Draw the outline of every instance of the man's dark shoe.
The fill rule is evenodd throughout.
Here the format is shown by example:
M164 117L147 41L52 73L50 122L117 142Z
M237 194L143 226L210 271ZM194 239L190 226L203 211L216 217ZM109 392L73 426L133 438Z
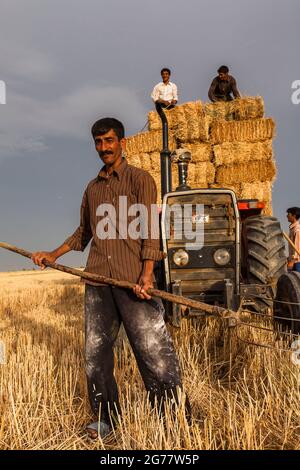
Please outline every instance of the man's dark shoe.
M88 434L89 437L94 440L95 439L99 438L103 439L109 435L112 431L112 427L103 421L99 420L101 421L98 421L94 422L87 426L86 430Z

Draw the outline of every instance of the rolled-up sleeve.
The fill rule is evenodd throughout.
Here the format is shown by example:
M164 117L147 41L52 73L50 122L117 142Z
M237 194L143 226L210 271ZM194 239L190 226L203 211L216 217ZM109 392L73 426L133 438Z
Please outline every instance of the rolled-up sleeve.
M154 102L156 102L159 98L159 85L156 85L153 89L152 94L151 92L151 97Z
M173 84L173 91L172 89L173 95L173 100L179 101L178 100L178 89L176 85L177 84Z
M84 250L88 244L92 237L92 233L90 223L90 216L88 200L87 189L84 193L81 206L80 213L80 224L72 235L66 239L64 243L68 245L72 250L79 251L84 251Z
M145 172L144 176L141 176L138 182L137 199L139 204L143 204L145 206L147 215L145 222L146 230L145 236L142 240L142 245L141 256L142 260L151 260L158 261L163 258L163 254L160 249L159 222L157 200L157 190L155 182L151 175Z

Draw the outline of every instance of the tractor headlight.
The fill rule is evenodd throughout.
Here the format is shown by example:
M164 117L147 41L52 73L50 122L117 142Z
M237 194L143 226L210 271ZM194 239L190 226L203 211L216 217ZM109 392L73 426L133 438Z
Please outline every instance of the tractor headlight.
M213 256L215 263L221 266L225 266L226 265L230 262L231 258L231 254L230 253L227 249L222 248L217 250L216 250Z
M182 249L180 249L173 254L173 259L174 263L178 266L185 266L187 265L189 261L189 257L188 253L184 250Z

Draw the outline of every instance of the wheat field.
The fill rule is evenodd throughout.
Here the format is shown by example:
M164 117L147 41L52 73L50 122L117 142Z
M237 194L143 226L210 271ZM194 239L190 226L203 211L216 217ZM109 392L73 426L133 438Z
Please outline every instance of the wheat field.
M290 352L265 349L246 344L238 338L269 344L274 338L270 333L245 327L237 331L228 329L214 319L183 320L180 329L171 328L183 372L184 386L192 404L193 419L190 427L185 420L183 409L179 406L176 421L167 408L164 423L149 405L132 352L124 336L119 338L115 350L116 364L115 373L119 387L122 410L122 422L107 439L92 442L86 438L85 427L91 419L85 384L83 350L84 338L83 297L84 287L76 278L50 270L26 272L0 273L0 340L5 349L5 363L0 365L0 449L105 449L144 450L213 449L300 449L300 366L292 364Z

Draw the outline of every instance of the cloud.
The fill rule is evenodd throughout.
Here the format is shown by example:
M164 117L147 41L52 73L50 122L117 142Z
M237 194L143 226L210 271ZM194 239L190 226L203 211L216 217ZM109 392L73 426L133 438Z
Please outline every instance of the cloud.
M116 117L123 121L126 128L129 132L136 132L144 124L146 112L135 91L122 87L110 86L104 87L84 86L66 95L52 99L40 99L15 93L9 93L9 84L7 84L7 104L0 107L0 158L15 154L30 152L41 152L47 148L46 140L51 137L60 137L84 140L90 139L90 127L95 120L105 116Z
M27 80L34 83L37 82L49 82L55 76L58 71L58 67L54 60L50 58L46 52L42 52L28 44L17 42L13 39L7 40L9 39L1 37L0 47L1 69L2 73L5 72L5 76L14 80L22 81Z

